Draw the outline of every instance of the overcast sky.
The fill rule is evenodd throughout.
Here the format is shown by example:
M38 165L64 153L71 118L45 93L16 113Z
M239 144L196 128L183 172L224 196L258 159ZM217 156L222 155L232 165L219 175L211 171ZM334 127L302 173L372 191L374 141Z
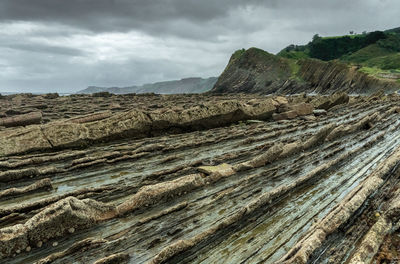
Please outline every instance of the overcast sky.
M203 77L218 76L226 65L232 52L241 48L257 47L275 53L290 44L305 44L317 33L323 36L345 34L352 30L358 32L388 29L400 26L400 0L240 0L79 0L0 0L0 92L73 92L85 88L90 85L103 86L127 86L188 77Z

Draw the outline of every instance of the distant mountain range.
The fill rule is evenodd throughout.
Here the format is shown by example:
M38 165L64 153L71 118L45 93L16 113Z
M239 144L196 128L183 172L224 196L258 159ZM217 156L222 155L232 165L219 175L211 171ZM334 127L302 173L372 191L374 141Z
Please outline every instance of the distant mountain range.
M78 94L88 94L102 92L107 92L115 94L140 93L172 94L193 93L202 93L211 90L215 84L218 78L217 77L203 78L194 77L192 78L186 78L179 80L151 83L153 84L145 84L141 86L117 87L104 87L90 86L83 90L76 92Z

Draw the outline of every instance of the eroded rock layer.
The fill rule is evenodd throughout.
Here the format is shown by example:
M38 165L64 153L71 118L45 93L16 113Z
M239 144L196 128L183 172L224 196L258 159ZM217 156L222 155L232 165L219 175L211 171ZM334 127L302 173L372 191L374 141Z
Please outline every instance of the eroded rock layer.
M180 111L144 108L133 108L115 112L102 109L97 113L84 113L73 118L59 118L39 125L35 124L3 129L0 140L0 262L12 263L355 263L396 259L395 246L400 224L400 172L398 168L400 161L400 100L397 95L388 96L352 97L345 94L336 94L330 97L312 96L276 97L240 96L228 98L205 96ZM187 100L194 100L189 94Z
M326 94L330 94L338 92L344 92L358 94L370 94L380 90L390 93L400 89L400 84L394 80L387 80L369 75L359 70L359 67L350 65L337 61L331 61L327 62L314 59L306 59L296 60L281 57L256 48L236 51L231 57L228 64L211 91L211 93L220 94L238 93L285 94L311 93Z
M336 61L325 62L313 59L308 59L306 60L302 60L297 63L300 65L299 73L300 77L310 85L310 90L317 93L330 93L340 91L344 91L357 94L370 94L379 90L383 90L388 92L392 92L400 89L400 85L397 83L392 81L382 80L368 75L358 70L358 68L354 66L350 66Z

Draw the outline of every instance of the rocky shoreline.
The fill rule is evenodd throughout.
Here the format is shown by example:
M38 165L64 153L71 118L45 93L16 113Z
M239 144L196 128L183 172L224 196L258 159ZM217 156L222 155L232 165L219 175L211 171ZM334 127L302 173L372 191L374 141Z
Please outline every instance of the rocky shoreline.
M389 95L379 92L369 96L348 96L345 92L326 96L272 96L236 94L223 96L211 95L83 95L71 97L18 95L1 97L2 127L0 131L0 260L9 263L129 263L212 263L218 261L229 261L237 263L307 263L311 261L338 263L397 258L387 247L396 235L399 216L398 195L400 180L398 168L400 140L398 133L400 108L398 94ZM64 108L72 109L67 113L59 110ZM354 248L354 241L361 241Z

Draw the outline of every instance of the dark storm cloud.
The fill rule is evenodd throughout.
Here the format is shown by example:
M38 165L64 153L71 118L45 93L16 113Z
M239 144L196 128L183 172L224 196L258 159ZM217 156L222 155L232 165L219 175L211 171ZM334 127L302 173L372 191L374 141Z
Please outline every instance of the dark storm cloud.
M400 5L399 0L302 0L163 0L0 0L0 91L12 90L25 91L35 90L46 91L50 90L69 91L82 89L89 85L110 86L119 85L123 86L193 76L217 76L223 69L233 51L240 48L259 47L274 53L290 44L306 44L316 32L324 36L345 34L352 30L358 32L398 27L398 12Z
M356 20L359 12L374 11L375 2L380 2L381 5L389 1L341 0L330 1L312 0L297 1L289 0L271 0L267 1L253 0L168 0L68 0L2 0L0 4L0 20L38 21L65 24L97 32L120 31L140 30L154 34L168 35L169 34L187 37L200 38L205 36L214 37L214 35L224 31L227 27L237 31L248 30L246 22L239 24L233 23L235 27L231 27L232 21L229 16L233 10L242 9L256 9L260 7L268 8L279 14L282 18L299 17L305 14L312 17L301 17L305 20L327 12L335 15L337 19L341 18L342 12L351 11ZM267 14L265 18L266 24L274 18ZM195 29L193 33L188 28ZM200 27L201 31L197 29L196 25Z
M32 0L5 0L0 2L0 20L7 20L38 21L46 21L57 22L98 32L111 31L128 31L134 29L161 31L165 30L165 24L171 21L180 19L197 23L207 21L224 16L229 12L229 9L241 3L240 1L227 1L229 0L215 1L179 0L157 0L153 1L123 0L70 0L66 1L62 0L38 0L33 2Z

